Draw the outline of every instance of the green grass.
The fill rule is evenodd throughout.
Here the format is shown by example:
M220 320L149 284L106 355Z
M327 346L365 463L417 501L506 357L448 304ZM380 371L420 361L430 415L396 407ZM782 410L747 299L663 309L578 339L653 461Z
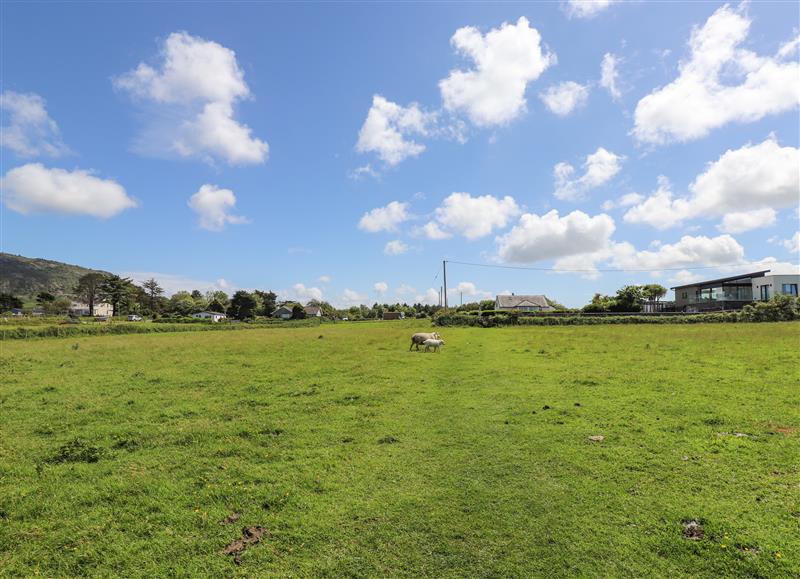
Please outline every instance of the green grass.
M19 341L0 343L0 575L157 575L493 577L504 576L734 576L797 577L800 568L800 323L672 326L620 326L441 330L447 342L440 354L407 352L413 321L235 332L200 332ZM248 526L266 527L264 539L243 552L240 566L220 551ZM683 522L700 520L705 533L702 541L683 538ZM235 511L243 516L230 526L218 522ZM589 442L590 435L604 435L604 442Z

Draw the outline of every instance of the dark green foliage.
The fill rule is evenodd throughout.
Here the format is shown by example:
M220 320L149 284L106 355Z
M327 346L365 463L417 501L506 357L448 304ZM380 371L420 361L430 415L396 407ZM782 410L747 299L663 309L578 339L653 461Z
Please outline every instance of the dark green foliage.
M788 295L777 295L768 301L764 302L758 302L745 306L741 312L741 316L742 320L756 322L783 321L794 320L800 318L800 298L796 298Z
M241 290L236 292L232 298L227 314L236 319L243 320L252 319L257 315L258 301L254 295L244 290Z
M23 303L21 299L11 294L5 293L0 293L0 312L5 312L17 308L23 308Z
M81 276L91 272L104 274L108 273L55 261L35 258L31 258L5 253L0 253L0 291L20 296L32 298L40 292L46 292L56 296L71 293Z
M214 299L209 302L207 308L209 312L225 313L226 311L225 305L218 300Z
M116 316L123 312L120 309L127 312L131 301L135 293L135 287L130 278L125 278L112 274L107 274L99 285L98 292L100 298L108 303L112 304L112 315Z
M102 449L98 447L94 446L79 438L75 438L58 448L55 454L50 458L50 462L56 463L73 462L77 462L94 463L99 461L102 455Z
M255 290L254 294L260 303L258 315L270 317L276 308L277 294L271 291L267 291Z
M77 298L88 304L89 311L89 315L93 315L95 302L101 298L101 289L108 274L94 272L90 272L80 277L73 291Z

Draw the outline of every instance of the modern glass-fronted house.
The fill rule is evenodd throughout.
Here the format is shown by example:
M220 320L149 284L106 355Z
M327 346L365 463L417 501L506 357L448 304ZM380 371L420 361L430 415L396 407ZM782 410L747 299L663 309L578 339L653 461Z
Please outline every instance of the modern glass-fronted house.
M800 283L800 275L767 275L771 270L764 270L745 274L684 285L671 288L675 293L675 306L678 311L690 312L739 309L753 301L768 300L774 296L780 294L797 296Z

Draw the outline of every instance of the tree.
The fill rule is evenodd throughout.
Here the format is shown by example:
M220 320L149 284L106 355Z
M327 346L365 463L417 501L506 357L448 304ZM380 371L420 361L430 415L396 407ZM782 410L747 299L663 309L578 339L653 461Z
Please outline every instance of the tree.
M255 296L244 290L239 290L233 296L228 310L228 314L237 319L242 320L254 318L257 312L258 302Z
M296 303L292 308L292 319L303 319L306 317L305 312L302 306Z
M155 313L156 309L156 300L164 293L163 289L153 277L143 283L142 286L149 298L149 308L152 313Z
M613 297L596 293L589 304L583 307L583 311L589 313L596 313L607 312L616 306L616 301Z
M72 300L65 296L59 296L52 301L48 302L43 306L46 313L52 315L62 315L68 312L72 304Z
M37 294L36 301L41 307L45 307L47 303L53 302L56 298L56 296L46 291L42 291Z
M101 287L107 275L101 273L91 272L80 278L77 285L74 290L77 297L88 305L89 315L94 315L94 305L96 300L100 297Z
M615 303L611 308L611 311L632 312L636 312L641 311L645 297L643 287L638 285L627 285L617 291L614 299Z
M179 291L172 295L169 300L169 311L179 316L188 316L198 311L196 304L190 293L186 291Z
M119 315L120 306L127 307L131 299L134 292L134 286L130 278L124 278L111 274L104 277L98 289L99 296L112 305L112 316Z
M274 292L270 291L265 292L260 290L256 290L253 292L260 302L259 312L260 314L268 317L272 315L276 308L276 304L277 296Z
M225 313L226 309L224 305L216 299L214 299L208 303L207 310L211 312Z
M230 304L230 299L228 295L224 291L218 290L213 291L207 291L205 295L206 301L210 303L215 300L216 300L226 307Z
M0 311L5 312L17 308L23 308L23 303L21 299L11 294L5 293L0 293Z
M647 300L652 301L658 301L662 298L667 294L667 289L659 284L649 284L642 286L644 296Z

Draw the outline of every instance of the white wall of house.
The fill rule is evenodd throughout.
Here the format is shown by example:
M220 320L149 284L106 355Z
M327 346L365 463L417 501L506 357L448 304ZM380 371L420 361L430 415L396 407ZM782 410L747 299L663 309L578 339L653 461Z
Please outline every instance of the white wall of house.
M191 315L195 318L206 319L210 319L214 322L217 322L221 320L226 318L225 314L213 312L200 312Z
M69 309L70 314L81 316L86 316L90 315L97 316L112 316L113 308L111 304L103 302L94 303L94 312L90 314L88 304L77 302L73 302Z
M777 295L797 295L798 290L800 290L800 275L769 275L759 278L754 278L752 282L754 301L759 301L763 299L769 299Z

